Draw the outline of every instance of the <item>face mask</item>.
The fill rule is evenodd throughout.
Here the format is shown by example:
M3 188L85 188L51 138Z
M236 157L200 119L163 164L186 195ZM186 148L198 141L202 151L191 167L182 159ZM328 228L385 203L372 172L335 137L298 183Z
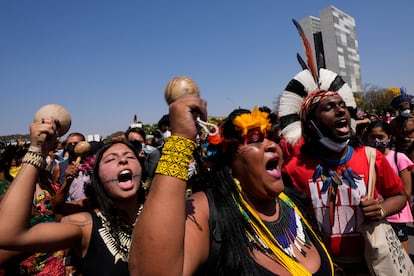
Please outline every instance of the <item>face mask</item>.
M367 144L367 145L375 148L382 152L384 152L387 147L388 149L390 142L390 140L386 140L384 141L369 141Z
M134 139L128 141L133 145L135 149L139 152L142 150L143 144L140 142Z
M320 137L319 142L327 148L331 150L336 152L340 152L345 149L346 146L348 145L349 139L343 142L336 142L327 137L324 136L314 122L311 119L311 123L314 127L319 137Z
M146 154L150 154L155 148L152 146L143 144L143 150Z
M410 109L406 109L402 111L401 110L400 115L404 117L408 117L408 116L410 113Z
M57 158L57 159L61 160L63 158L64 150L62 149L57 149L55 152L55 154Z
M165 139L171 135L171 132L168 130L167 130L163 133L164 139Z

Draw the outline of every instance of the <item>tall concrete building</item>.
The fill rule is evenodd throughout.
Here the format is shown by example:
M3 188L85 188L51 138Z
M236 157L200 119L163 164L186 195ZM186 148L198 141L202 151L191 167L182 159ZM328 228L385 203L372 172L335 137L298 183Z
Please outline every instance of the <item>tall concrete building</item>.
M358 42L356 37L355 22L354 18L340 10L331 6L320 11L320 18L310 16L301 20L300 23L313 48L317 56L321 56L317 53L322 53L324 63L326 68L340 75L350 86L354 92L362 92L362 85L360 67L360 59L358 47Z

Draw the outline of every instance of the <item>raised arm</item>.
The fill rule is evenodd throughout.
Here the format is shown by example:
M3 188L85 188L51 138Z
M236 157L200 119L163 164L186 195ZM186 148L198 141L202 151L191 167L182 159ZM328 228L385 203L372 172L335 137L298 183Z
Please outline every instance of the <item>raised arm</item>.
M136 226L134 230L129 262L131 275L174 275L193 274L207 257L209 240L208 229L208 216L205 211L208 207L204 195L194 195L187 203L187 212L191 213L191 218L186 216L186 204L185 195L187 180L187 172L195 145L194 141L197 134L197 129L193 112L197 111L205 119L205 102L196 96L184 95L170 105L170 121L172 134L165 143L152 185L142 213L138 219Z
M80 234L79 227L71 225L68 226L57 223L41 223L34 226L30 227L29 223L31 214L33 198L36 184L39 178L39 174L45 163L45 157L47 153L56 140L56 122L49 117L37 122L33 122L30 126L31 145L28 152L23 159L22 168L10 186L1 203L0 208L0 248L9 250L13 250L29 252L44 252L53 251L66 248L80 241L82 236ZM47 138L45 142L41 142L42 134L46 134Z
M61 215L65 216L79 212L87 211L91 209L89 202L89 199L86 199L74 201L66 201L70 187L75 177L77 177L80 170L79 164L74 161L66 168L65 174L65 178L63 184L57 192L53 199L52 206L53 212L57 215Z

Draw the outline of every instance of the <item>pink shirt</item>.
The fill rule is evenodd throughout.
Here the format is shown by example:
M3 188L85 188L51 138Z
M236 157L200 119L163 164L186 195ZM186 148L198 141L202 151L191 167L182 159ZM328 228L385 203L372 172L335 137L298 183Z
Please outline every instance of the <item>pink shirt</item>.
M403 170L411 166L413 166L413 162L403 153L397 152L397 163L396 165L394 155L395 153L392 149L386 157L392 168L397 175ZM388 222L399 223L414 222L409 202L408 203L408 199L406 205L399 213L387 217Z

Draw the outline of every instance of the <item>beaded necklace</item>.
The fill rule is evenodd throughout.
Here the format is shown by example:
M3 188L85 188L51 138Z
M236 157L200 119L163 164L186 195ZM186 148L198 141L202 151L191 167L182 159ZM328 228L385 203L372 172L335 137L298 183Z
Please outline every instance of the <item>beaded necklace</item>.
M328 160L321 157L317 154L316 158L322 162L317 165L314 173L312 179L315 183L320 176L323 184L321 190L321 194L328 192L330 201L329 205L330 219L330 223L331 227L333 226L335 213L336 198L338 187L344 183L348 185L353 189L357 188L356 180L361 180L361 177L354 172L351 167L346 166L346 164L351 158L353 154L353 147L348 146L346 156L338 160ZM325 168L322 164L326 165Z
M129 250L132 241L131 237L133 228L134 228L136 221L131 225L125 225L123 228L119 227L115 231L105 216L99 210L97 213L98 218L101 220L102 226L98 231L106 246L110 252L114 257L114 262L115 264L120 260L124 262L128 262ZM142 211L143 206L141 205L138 210L137 215L137 219Z
M288 253L292 248L286 250L283 246L284 241L291 240L291 238L281 238L282 235L275 235L280 237L276 239L270 230L259 217L257 213L250 204L250 203L243 198L240 182L236 179L234 179L239 195L238 197L233 196L234 202L243 216L250 226L250 228L246 230L246 235L253 246L277 262L293 275L311 275L296 259L292 254ZM318 242L320 246L324 251L328 258L331 267L331 271L334 271L332 261L325 247L310 225L293 202L282 192L279 196L279 198L284 204L279 205L287 205L283 208L291 209L294 213L296 225L303 228L298 232L305 233L305 227L314 238L315 242ZM295 237L295 241L292 241L297 248L310 243L308 238L303 235L303 236L296 234ZM304 250L298 249L301 253ZM301 243L298 241L302 239ZM301 238L297 238L299 235Z
M263 221L264 224L269 230L285 252L287 254L291 257L296 260L296 256L293 250L294 245L300 253L304 256L306 256L306 252L303 250L303 246L310 249L310 240L303 223L300 217L296 213L294 209L290 207L285 203L277 198L276 201L279 206L279 218L275 221L271 222Z

